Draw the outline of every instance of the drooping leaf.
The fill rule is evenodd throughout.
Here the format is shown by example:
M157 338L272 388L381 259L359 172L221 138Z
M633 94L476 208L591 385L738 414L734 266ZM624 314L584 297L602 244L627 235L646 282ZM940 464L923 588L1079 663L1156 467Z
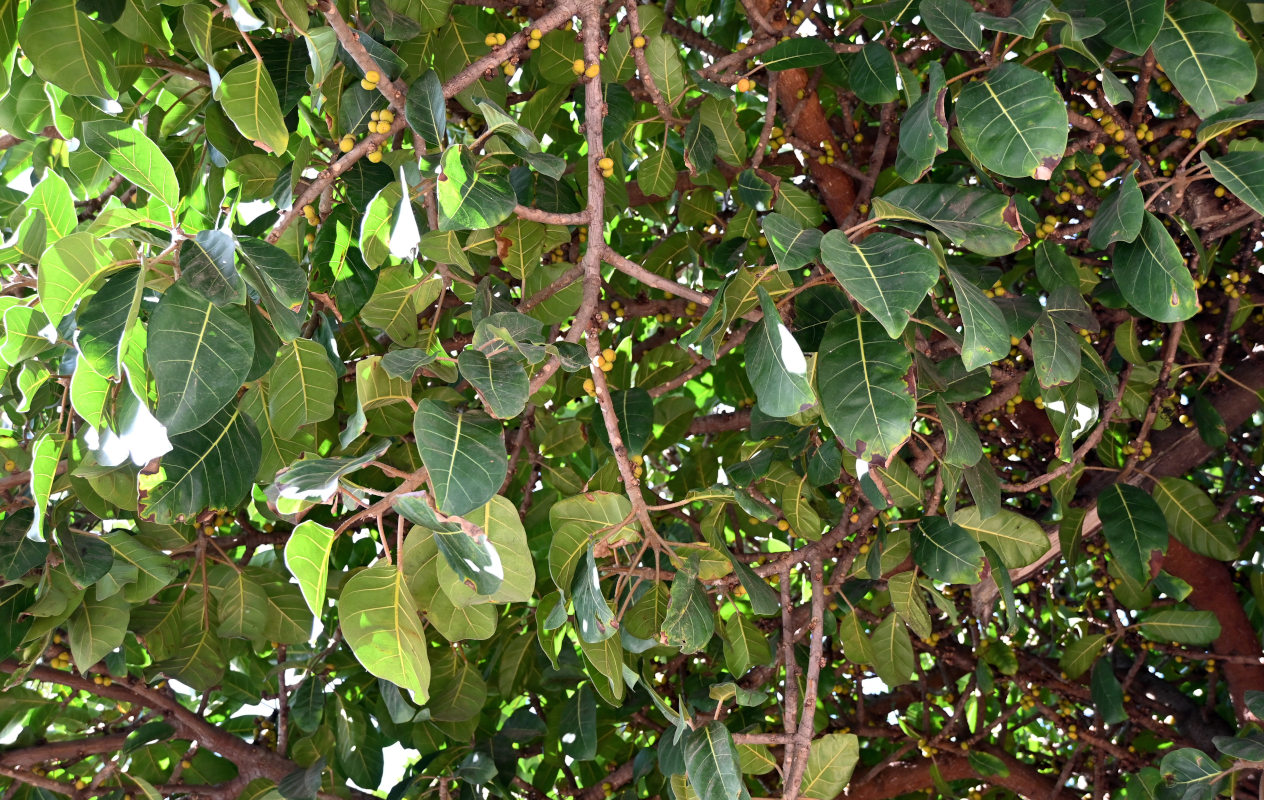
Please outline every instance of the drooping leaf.
M945 110L946 85L943 67L937 62L932 62L928 70L928 84L924 93L910 106L901 123L895 169L900 176L910 183L919 179L929 170L937 156L948 149L948 122Z
M1022 229L1016 204L1013 200L998 192L940 184L918 184L893 190L874 200L872 213L876 219L900 219L916 221L934 228L947 237L955 244L985 256L1002 256L1014 252L1031 241Z
M763 218L763 230L779 268L786 270L797 269L818 259L822 233L814 228L805 229L791 218L776 212L771 212Z
M477 412L455 411L433 400L424 399L418 403L413 428L422 462L426 465L439 509L447 514L461 516L485 504L497 493L507 474L508 460L499 423Z
M370 673L412 692L419 703L427 701L430 681L430 666L425 635L412 596L405 585L402 572L394 566L384 564L365 569L348 580L339 597L338 606L342 632L356 657Z
M1209 168L1213 177L1229 191L1258 213L1264 214L1264 152L1254 151L1245 151L1231 152L1213 160L1204 150L1200 155L1201 162Z
M984 555L977 541L963 528L941 517L926 517L914 528L912 536L914 561L933 579L947 583L973 584L977 582L983 565Z
M325 599L328 576L330 555L336 539L335 531L311 520L306 520L295 527L285 545L284 556L287 567L297 580L309 607L318 618L325 612Z
M235 306L220 308L180 282L176 282L165 292L150 318L146 358L155 377L159 398L156 416L170 435L191 431L209 420L234 397L244 381L253 357L254 341L244 310Z
M1123 484L1112 484L1098 498L1098 508L1102 523L1102 531L1114 560L1124 572L1143 583L1149 580L1151 572L1150 562L1153 552L1166 553L1168 538L1167 523L1160 508L1152 497L1139 488Z
M882 456L889 455L908 437L915 411L915 402L904 379L911 365L910 353L902 344L890 338L879 323L867 320L848 310L841 310L833 317L827 326L818 355L817 384L824 418L845 447L854 452Z
M893 339L901 336L911 314L920 304L939 277L938 262L930 250L908 239L891 234L877 233L867 237L858 244L852 244L840 230L827 232L821 242L821 259L849 294L880 322Z
M437 186L439 217L439 230L444 231L491 227L505 220L513 211L516 205L515 195L507 180L499 176L476 170L472 155L464 145L453 145L444 152L442 159L442 171Z
M1145 316L1160 322L1174 322L1188 319L1196 313L1198 306L1197 294L1193 279L1178 246L1160 221L1152 214L1146 211L1139 236L1135 241L1117 244L1113 264L1115 278L1125 299Z
M853 733L830 733L812 740L800 790L800 797L816 800L832 800L846 787L859 760L859 738Z
M283 155L288 145L289 134L280 108L280 102L275 85L264 63L259 60L253 59L230 70L224 75L215 91L215 98L221 105L225 113L244 137L258 143L271 152Z
M79 232L61 238L51 244L40 258L37 282L41 305L54 325L61 323L63 317L70 312L92 282L109 266L111 259L109 249L91 233Z
M1144 211L1144 201L1135 177L1135 165L1122 176L1117 187L1102 203L1090 229L1090 243L1093 248L1102 249L1112 242L1133 242L1140 233L1145 216Z
M974 8L964 0L921 0L918 9L925 25L941 42L955 49L976 52L981 51L982 33L982 26L974 17Z
M742 778L739 758L731 734L721 721L713 721L689 734L684 745L684 759L688 783L700 800L749 800L749 795Z
M269 388L268 401L272 427L283 438L290 438L301 426L326 420L334 414L334 401L337 390L337 379L324 348L314 342L304 339L296 339L280 347L276 361L268 375Z
M798 344L782 321L780 313L769 295L761 286L757 288L764 317L753 328L747 339L746 362L747 375L756 393L760 410L772 417L787 417L811 407L816 401L808 376L807 362Z

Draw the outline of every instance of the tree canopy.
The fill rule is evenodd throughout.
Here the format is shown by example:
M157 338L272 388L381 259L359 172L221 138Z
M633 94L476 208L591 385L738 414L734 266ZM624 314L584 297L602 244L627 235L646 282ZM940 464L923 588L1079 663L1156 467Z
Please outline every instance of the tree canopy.
M899 797L1178 800L1257 795L1264 761L1264 560L1261 503L1264 296L1258 289L1264 216L1264 54L1258 4L1235 0L789 0L0 0L0 786L4 800L101 798L549 800L882 800Z

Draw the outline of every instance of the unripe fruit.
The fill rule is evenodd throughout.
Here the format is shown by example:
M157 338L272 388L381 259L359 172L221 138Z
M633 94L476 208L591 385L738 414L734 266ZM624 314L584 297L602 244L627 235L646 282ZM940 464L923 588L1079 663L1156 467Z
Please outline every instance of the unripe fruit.
M590 79L598 77L600 73L600 66L596 62L588 66L584 73L586 77Z
M644 36L639 35L634 38L632 43L634 48L641 49L645 47L647 42Z

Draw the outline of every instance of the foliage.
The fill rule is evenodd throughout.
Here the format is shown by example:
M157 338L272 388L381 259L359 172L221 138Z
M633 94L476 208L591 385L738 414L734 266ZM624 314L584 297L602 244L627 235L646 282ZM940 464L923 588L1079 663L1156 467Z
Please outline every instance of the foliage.
M1264 757L1259 413L1264 307L1257 284L1264 208L1263 50L1252 4L1229 0L932 0L859 3L344 0L0 0L0 224L3 228L0 575L0 784L8 798L269 797L751 798L1040 797L1204 798L1227 786L1255 794Z

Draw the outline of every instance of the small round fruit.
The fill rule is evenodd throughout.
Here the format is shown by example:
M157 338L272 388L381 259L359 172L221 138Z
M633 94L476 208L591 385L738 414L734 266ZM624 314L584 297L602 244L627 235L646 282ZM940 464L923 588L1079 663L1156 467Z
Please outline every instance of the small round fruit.
M362 88L366 91L373 91L377 88L377 84L373 82L366 80L361 80L360 84Z
M632 43L634 48L641 49L645 47L647 43L646 39L643 35L639 35L634 38Z
M542 38L543 34L539 29L532 29L529 34L531 40L539 41Z
M585 64L583 59L575 59L572 64L572 70L575 75L580 75L584 73L585 69Z
M531 50L537 50L540 46L540 40L536 39L530 39L527 43L527 47Z
M354 138L349 135L342 137L339 143L339 148L341 152L346 153L353 149L355 142Z
M600 64L594 63L589 65L588 66L583 74L590 79L596 78L600 73Z
M379 82L381 77L379 72L376 70L368 70L365 74L364 79L370 82L375 84Z
M607 348L602 351L601 357L607 362L612 363L616 360L617 354L613 349Z
M604 157L599 160L598 165L600 169L604 170L613 169L614 163L612 158L608 157Z
M383 160L383 156L380 150L373 150L368 153L367 156L368 161L372 163L379 163Z

